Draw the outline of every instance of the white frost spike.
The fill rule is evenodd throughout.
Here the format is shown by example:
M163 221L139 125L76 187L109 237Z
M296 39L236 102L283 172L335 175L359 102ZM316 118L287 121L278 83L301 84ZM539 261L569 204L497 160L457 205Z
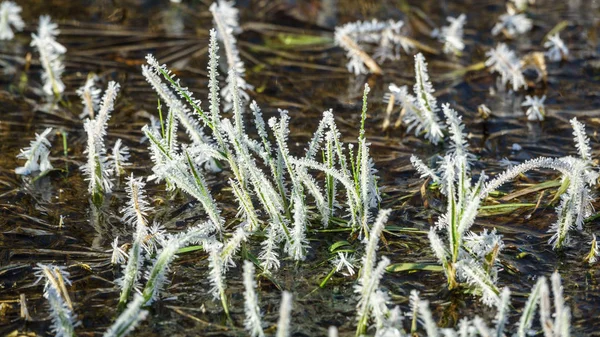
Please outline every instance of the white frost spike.
M560 37L558 33L557 33L547 38L549 39L542 45L549 50L545 54L549 60L556 62L563 60L567 58L569 54L569 50L568 48Z
M528 120L533 121L543 121L545 118L545 113L544 102L546 98L545 95L541 97L525 95L525 101L520 105L525 107L529 107L526 112Z
M264 337L264 332L262 328L260 309L258 303L258 298L256 292L256 282L254 279L255 268L251 261L245 261L243 268L243 281L245 290L244 295L245 300L244 304L245 308L245 319L244 323L246 329L252 337Z
M31 46L36 47L40 55L40 62L44 70L42 74L42 79L44 82L43 90L48 95L59 95L64 91L65 87L61 79L62 74L64 70L64 66L61 60L61 56L66 53L66 48L55 40L60 31L58 29L58 25L51 22L50 16L41 16L39 20L38 34L32 33L32 39Z
M84 86L80 87L76 92L82 100L83 108L83 112L79 116L80 119L87 117L94 119L95 113L98 109L100 104L100 99L101 89L95 87L95 82L98 78L94 75L88 77Z
M36 134L36 139L30 142L30 146L19 151L21 151L17 156L18 159L25 159L27 160L24 166L16 168L14 173L21 175L28 175L36 171L44 172L53 168L49 160L49 155L50 153L49 148L51 145L47 138L53 128L47 128L40 134Z
M590 142L585 131L585 125L577 120L578 119L574 118L570 120L570 122L573 128L573 134L575 141L576 148L577 148L581 158L586 161L590 161L592 157L591 154L591 149L589 143Z
M277 325L277 332L276 337L290 337L290 329L292 306L292 294L284 290L282 293L281 305L280 303L279 319Z
M139 294L135 294L133 300L128 304L127 308L123 311L112 325L107 330L102 337L123 337L127 335L135 329L139 323L146 319L148 312L147 310L141 310L144 303L143 297Z
M25 25L20 15L22 8L15 3L11 1L3 1L0 5L0 40L12 40L14 37L14 33L11 28L11 24L16 31L22 31Z
M510 38L514 37L527 32L531 29L533 25L531 20L527 18L525 14L517 13L511 6L507 6L507 13L500 16L500 21L493 27L492 32L493 35L497 35L503 31Z
M485 62L485 65L495 72L499 73L501 77L501 83L505 85L510 82L512 85L512 89L516 91L521 87L528 88L523 75L521 63L515 52L511 50L504 43L500 43L493 49L485 53L488 58Z
M432 32L432 36L437 38L444 43L443 51L447 54L453 53L454 54L460 54L464 49L465 45L463 41L463 27L466 21L466 14L462 14L456 18L452 17L448 17L445 19L449 22L449 26L444 26L438 31L437 29Z

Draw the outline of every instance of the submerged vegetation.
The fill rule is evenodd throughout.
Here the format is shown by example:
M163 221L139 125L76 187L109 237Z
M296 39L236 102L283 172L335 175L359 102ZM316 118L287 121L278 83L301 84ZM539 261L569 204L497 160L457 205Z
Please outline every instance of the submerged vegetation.
M449 98L448 91L429 69L439 67L441 57L456 60L473 51L473 43L466 40L473 18L464 13L444 17L448 25L437 28L430 19L415 25L415 17L342 23L326 39L288 40L284 43L341 49L346 56L354 93L349 94L353 116L336 111L346 109L330 101L302 126L296 109L284 110L282 102L273 102L271 83L253 76L269 70L271 59L258 60L251 55L266 48L243 36L273 31L273 27L250 22L245 26L234 1L218 1L204 8L213 28L197 33L208 38L206 71L173 56L173 50L186 44L187 35L171 33L172 44L139 49L148 54L125 63L136 67L131 77L118 75L119 70L96 69L87 73L66 71L64 62L84 63L76 43L57 41L60 30L50 17L42 14L30 45L37 59L28 58L14 96L55 120L16 155L20 165L9 168L19 179L16 189L41 204L55 199L35 191L43 185L57 187L60 203L68 186L78 179L87 183L87 192L77 191L90 219L70 217L68 208L35 206L60 219L57 226L24 212L19 217L44 224L48 229L5 232L9 235L45 235L61 239L37 251L36 267L8 265L0 274L24 273L12 286L19 292L20 322L31 321L25 293L43 280L43 296L48 319L39 325L56 337L84 335L84 328L109 337L143 334L174 332L153 325L165 308L195 322L212 334L288 337L296 333L317 334L310 325L318 321L330 336L525 336L535 334L564 337L586 329L571 290L562 286L561 263L596 268L599 253L594 226L598 215L594 209L597 182L600 175L592 146L597 138L579 115L559 119L561 130L568 127L575 146L566 151L575 155L538 152L497 161L489 144L503 131L476 137L470 129L500 116L499 107L510 99L517 113L509 116L533 129L556 118L556 99L550 91L539 89L552 77L545 60L567 62L574 57L560 37L560 24L549 32L538 50L522 56L511 40L537 29L528 0L510 2L488 34L494 40L479 51L475 64L457 67L443 78L459 83L471 72L487 79L491 99L504 101L480 103L480 116L469 115L476 105ZM0 6L0 39L19 39L24 26L19 5L5 0ZM55 248L79 240L74 231L96 231L96 237L83 253ZM521 230L502 223L522 218L541 217L527 239L514 240ZM414 67L414 80L387 75L401 56ZM540 263L531 245L547 245L552 267L541 271L526 265ZM388 142L402 132L402 144L387 145L372 125L382 116ZM98 305L85 302L100 297L109 303L100 324L90 321ZM140 109L130 95L137 92L153 104ZM315 70L344 68L343 54L335 53L337 68L317 64ZM395 148L409 148L403 157L385 158ZM343 307L321 319L316 316L344 301ZM84 294L87 284L101 283L102 290ZM410 284L414 275L440 275ZM181 11L186 5L172 0L170 11ZM585 246L585 255L574 255L574 245ZM18 325L10 335L26 332L28 326ZM510 152L522 152L523 146L513 143ZM0 318L9 310L0 299ZM397 109L397 123L391 131L391 117ZM390 282L391 274L410 281ZM183 310L185 301L195 306L191 312ZM507 287L518 277L521 288ZM38 130L37 116L27 122ZM531 193L540 193L535 203L530 203ZM286 47L276 51L276 56L287 55ZM28 80L30 63L37 67ZM201 86L190 73L203 77ZM383 105L371 98L384 96ZM62 140L61 152L53 138ZM418 18L427 15L413 8ZM596 285L591 275L585 281Z

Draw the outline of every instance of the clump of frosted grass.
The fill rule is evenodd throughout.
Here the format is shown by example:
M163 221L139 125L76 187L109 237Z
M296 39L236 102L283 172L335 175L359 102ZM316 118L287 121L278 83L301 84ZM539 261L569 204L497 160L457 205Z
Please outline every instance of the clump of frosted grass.
M84 128L87 134L87 146L84 152L87 156L87 161L81 168L88 182L88 191L92 197L92 201L97 205L101 204L105 193L110 193L112 189L113 184L110 178L110 170L104 138L106 134L107 123L114 108L114 103L120 87L118 83L110 81L104 95L97 115L95 119L87 119L84 124Z
M407 126L407 131L409 132L414 129L414 134L418 136L423 134L425 138L429 140L434 144L438 144L443 138L443 131L445 127L440 121L438 116L439 108L436 98L433 95L434 90L433 86L429 80L429 75L427 69L427 64L423 55L420 53L415 56L415 84L413 88L414 96L409 94L406 86L399 87L392 83L389 87L389 91L384 97L384 101L393 102L400 105L402 109L401 115L403 123Z
M382 70L375 60L363 49L367 45L377 45L374 55L381 63L387 59L395 60L399 59L402 51L408 53L413 49L414 45L412 41L406 37L402 31L404 25L404 21L398 21L390 20L386 22L382 22L375 20L369 21L357 21L340 26L335 28L335 43L346 51L349 60L347 64L348 71L356 75L369 73L369 71L375 74L381 74Z
M50 151L49 149L51 145L47 138L53 128L47 128L40 134L36 134L36 139L30 142L30 146L20 150L20 152L17 156L18 159L26 159L24 166L15 168L15 173L21 175L30 175L31 173L39 171L44 172L52 169L53 167L50 162L49 157Z
M502 86L511 83L512 85L512 89L516 91L521 87L528 88L523 75L521 62L514 52L508 48L506 44L500 42L496 47L485 53L488 58L485 62L485 66L490 67L491 71L499 73L500 75Z
M62 62L62 57L66 52L66 48L55 40L60 32L57 24L52 22L49 16L45 15L39 17L39 24L37 34L32 33L32 40L31 45L37 49L40 57L40 62L44 71L42 74L43 88L44 92L48 95L60 96L64 90L65 86L61 79L62 74L64 71L64 66Z
M492 35L497 35L502 32L509 38L512 38L523 34L527 32L531 29L533 25L532 20L528 18L524 13L520 13L515 10L512 6L507 6L507 13L501 15L498 22L492 29Z

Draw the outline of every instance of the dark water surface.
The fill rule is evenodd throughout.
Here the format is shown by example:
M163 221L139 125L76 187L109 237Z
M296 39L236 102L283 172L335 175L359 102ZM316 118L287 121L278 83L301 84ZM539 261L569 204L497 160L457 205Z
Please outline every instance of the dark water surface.
M108 147L120 138L131 148L133 165L127 170L137 176L149 176L151 164L140 130L156 112L156 96L140 74L146 53L153 53L161 63L167 63L199 99L207 97L207 43L212 21L207 1L183 1L182 6L163 1L19 1L27 28L12 41L0 43L0 257L0 336L19 330L47 334L49 322L41 284L36 284L31 268L38 262L66 265L74 280L69 292L82 325L76 329L81 336L100 335L113 320L119 291L113 282L120 272L110 264L110 245L115 235L129 242L131 234L119 220L118 212L126 199L121 182L103 209L93 210L79 166L86 160L82 153L87 139L78 116L82 109L75 90L83 85L89 71L99 74L102 88L112 79L123 86L108 128ZM415 176L408 157L413 153L425 159L444 152L443 146L436 147L400 129L380 131L386 107L380 100L390 82L413 85L414 77L412 56L382 64L384 76L353 76L345 70L345 52L333 46L333 25L361 19L405 19L414 38L439 50L441 45L426 36L431 27L446 24L444 17L467 13L465 32L466 51L460 58L425 53L439 102L449 102L464 118L472 150L478 157L474 170L492 174L502 171L499 161L504 157L519 162L538 156L562 156L576 153L568 120L575 116L586 124L595 158L600 154L600 71L599 48L600 5L598 1L538 1L528 12L535 25L529 34L507 42L519 55L542 50L543 36L562 20L569 21L561 36L572 52L567 62L548 64L548 82L532 86L526 94L546 95L547 121L528 123L520 103L526 93L497 92L495 76L484 70L455 75L453 71L485 60L485 52L504 38L491 36L490 29L505 9L502 1L339 1L337 13L326 13L318 8L320 1L239 1L243 33L238 37L241 56L246 64L248 82L256 87L251 94L269 117L280 108L290 109L292 149L301 150L314 131L323 111L332 108L346 141L355 141L358 132L361 93L365 81L372 87L367 134L383 188L382 207L394 209L380 254L388 256L393 263L416 262L436 264L425 234L445 205L435 190L421 194L422 181ZM522 307L536 277L560 271L566 299L572 310L575 335L600 335L600 264L590 266L581 260L588 251L592 233L600 234L598 220L589 222L582 233L573 233L573 246L561 253L552 251L547 230L555 220L554 205L549 205L556 188L545 190L539 209L521 208L506 213L478 217L475 229L496 227L507 245L501 256L504 269L499 276L499 287L510 286L516 314ZM311 233L308 259L299 265L286 258L272 280L259 277L261 308L274 334L281 289L294 293L293 336L324 336L329 325L339 326L342 337L354 335L356 299L353 292L354 279L335 275L322 290L317 287L330 270L328 247L337 240L349 240L355 249L362 245L344 233ZM210 300L206 254L195 252L181 255L174 264L164 299L151 305L151 313L135 334L141 336L244 335L241 270L233 267L227 275L227 287L234 326L228 326L219 303ZM385 274L383 285L405 312L408 308L407 295L415 288L431 303L435 318L443 325L453 326L460 317L478 314L491 318L495 315L466 293L446 290L442 272L412 271ZM63 31L57 40L67 46L64 101L48 111L40 94L40 66L28 43L40 14L50 14ZM184 194L169 195L162 185L147 185L156 213L151 217L174 232L204 217L196 202ZM35 181L14 174L14 168L23 164L14 157L45 127L54 127L51 160L57 170ZM233 220L236 210L224 185L225 173L209 176L209 183L226 216ZM546 173L531 173L503 190L510 193L558 176ZM19 294L25 294L33 322L19 318ZM484 103L492 109L493 116L485 121L477 116L477 106ZM539 191L506 202L537 203ZM60 132L67 133L68 152L65 157ZM252 240L248 248L257 251L258 243ZM514 142L523 148L512 152ZM59 228L61 215L65 224Z

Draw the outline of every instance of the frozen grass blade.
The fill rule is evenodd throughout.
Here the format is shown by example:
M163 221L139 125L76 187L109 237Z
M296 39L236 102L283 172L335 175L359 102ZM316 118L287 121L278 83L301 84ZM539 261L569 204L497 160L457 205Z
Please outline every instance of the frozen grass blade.
M11 26L18 31L22 31L25 26L20 14L22 8L12 1L3 1L0 5L0 40L12 40L14 37L14 33Z
M49 160L50 148L51 145L47 138L53 128L47 128L40 134L36 134L35 140L31 141L29 147L20 150L20 152L17 156L18 159L26 159L24 166L15 168L15 173L21 175L29 175L34 172L38 171L43 172L50 170L53 168Z
M52 323L51 329L56 337L75 337L74 327L80 323L76 321L76 317L73 312L73 308L66 288L66 284L70 285L69 277L69 273L62 268L57 266L38 263L35 274L38 278L38 281L45 278L44 292L44 296L47 300L49 304Z
M60 96L64 90L65 86L61 79L62 74L64 71L64 66L61 59L66 52L66 48L55 40L60 31L57 24L52 22L49 16L45 15L39 17L39 24L37 34L32 33L32 39L31 46L36 48L40 56L40 62L44 71L41 77L44 82L43 89L47 95L51 95Z
M280 303L279 319L277 325L277 330L276 337L290 337L291 333L290 328L291 321L292 303L292 294L284 290L282 293L281 305Z
M252 337L264 337L265 335L262 328L261 315L256 292L257 285L254 279L255 268L252 262L248 261L244 261L243 272L243 281L245 290L244 294L245 318L244 324L246 329Z
M134 299L128 304L126 309L121 313L117 319L107 330L103 335L103 337L125 337L135 329L139 323L146 319L148 311L142 309L144 301L142 296L138 294L135 294Z

